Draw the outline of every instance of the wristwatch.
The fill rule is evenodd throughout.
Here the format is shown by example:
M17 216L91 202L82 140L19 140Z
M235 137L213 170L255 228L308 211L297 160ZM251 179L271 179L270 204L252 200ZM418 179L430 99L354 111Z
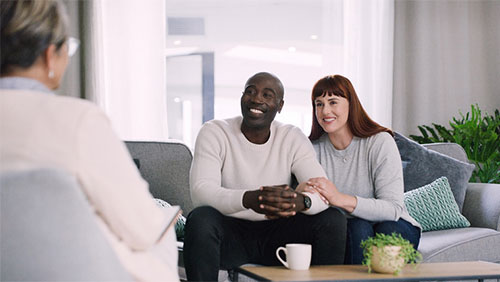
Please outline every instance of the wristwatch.
M308 196L304 194L303 195L304 199L304 203L305 209L303 210L307 210L311 207L312 203L311 198Z

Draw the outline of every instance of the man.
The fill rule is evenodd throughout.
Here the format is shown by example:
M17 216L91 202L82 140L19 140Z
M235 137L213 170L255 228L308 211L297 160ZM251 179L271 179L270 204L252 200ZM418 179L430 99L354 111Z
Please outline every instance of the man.
M288 186L294 173L301 186L310 178L325 176L323 169L317 161L313 147L299 128L274 121L276 114L282 111L284 90L282 84L277 77L269 73L260 72L248 79L241 100L242 116L224 120L213 120L205 123L200 131L196 142L190 180L191 196L196 209L191 212L186 223L184 249L184 260L188 280L216 281L219 268L230 269L246 263L269 265L280 265L274 253L278 247L290 243L312 243L312 264L342 264L344 259L346 224L345 217L338 210L330 208L315 194L297 193Z

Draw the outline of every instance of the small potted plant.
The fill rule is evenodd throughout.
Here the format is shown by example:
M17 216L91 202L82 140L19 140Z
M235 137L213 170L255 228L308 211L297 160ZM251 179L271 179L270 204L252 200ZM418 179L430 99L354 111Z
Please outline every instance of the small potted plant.
M413 245L399 234L395 233L389 235L378 233L375 236L361 242L361 246L364 256L363 265L368 266L368 271L371 272L372 268L375 272L384 273L392 273L395 275L399 274L402 268L408 263L413 264L418 263L421 259L421 254L414 249Z

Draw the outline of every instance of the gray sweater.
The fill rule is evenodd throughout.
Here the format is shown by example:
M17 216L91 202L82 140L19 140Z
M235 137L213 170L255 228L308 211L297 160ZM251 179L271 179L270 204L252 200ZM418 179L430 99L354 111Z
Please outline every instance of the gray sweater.
M395 142L390 134L383 132L367 138L354 137L352 141L345 150L337 150L330 141L326 133L317 140L313 141L313 145L320 163L326 172L328 179L334 183L340 192L357 197L357 206L350 215L367 220L376 222L381 221L396 221L401 218L420 228L419 224L409 215L404 204L404 186L401 159Z

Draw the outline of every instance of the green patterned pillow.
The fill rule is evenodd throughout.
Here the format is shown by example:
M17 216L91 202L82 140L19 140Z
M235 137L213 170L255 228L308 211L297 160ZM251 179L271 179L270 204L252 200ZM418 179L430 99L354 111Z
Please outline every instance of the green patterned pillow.
M441 230L446 229L469 227L470 223L460 212L457 204L455 200L448 181L447 177L441 177L431 183L416 189L409 191L404 194L404 202L409 213L415 220L421 224L423 231Z

